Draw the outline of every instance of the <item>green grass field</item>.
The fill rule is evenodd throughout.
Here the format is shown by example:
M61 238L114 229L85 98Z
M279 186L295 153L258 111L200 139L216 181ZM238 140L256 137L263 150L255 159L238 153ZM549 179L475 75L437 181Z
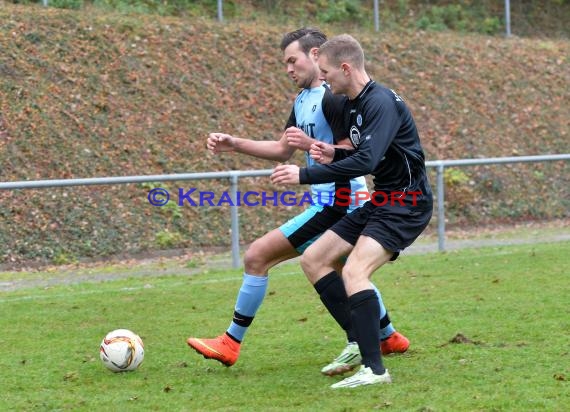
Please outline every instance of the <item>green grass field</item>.
M409 337L412 345L408 353L384 358L393 378L393 384L332 391L328 386L341 378L322 377L318 371L344 348L343 336L300 271L298 264L281 265L271 275L268 295L246 337L239 362L230 369L203 358L186 346L185 339L191 335L206 337L222 333L230 322L235 296L241 282L240 270L206 271L191 276L180 261L168 270L157 268L155 276L137 276L100 282L58 283L51 286L0 292L0 389L0 410L33 411L101 411L105 410L160 411L371 411L562 411L570 406L570 242L465 250L451 253L405 256L374 275L396 328ZM145 343L146 359L136 372L114 374L102 367L97 350L105 333L116 328L129 328L141 335ZM127 276L137 273L137 267L108 269ZM62 273L30 273L29 277L64 277ZM16 278L14 273L0 274L0 282ZM459 333L465 337L463 344L452 342Z

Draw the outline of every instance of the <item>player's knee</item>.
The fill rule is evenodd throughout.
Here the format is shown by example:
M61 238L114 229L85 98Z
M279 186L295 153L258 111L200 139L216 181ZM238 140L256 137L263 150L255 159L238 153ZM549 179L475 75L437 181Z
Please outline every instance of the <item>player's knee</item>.
M310 261L308 261L306 253L300 256L300 265L302 269L306 274L309 269L310 269Z
M267 270L268 263L265 257L266 255L260 246L254 242L246 251L244 255L244 260L245 272L252 274L264 274Z
M317 257L308 249L308 250L304 252L300 259L300 264L304 272L310 279L316 273L319 261Z
M361 276L362 276L362 272L358 270L358 269L351 265L345 265L342 270L342 274L343 280L347 283L352 283L358 281Z

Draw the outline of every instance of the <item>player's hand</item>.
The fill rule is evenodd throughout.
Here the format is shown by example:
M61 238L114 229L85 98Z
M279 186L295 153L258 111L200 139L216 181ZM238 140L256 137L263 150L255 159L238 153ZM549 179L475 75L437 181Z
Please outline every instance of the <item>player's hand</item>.
M220 133L210 133L206 145L207 149L213 154L217 154L223 152L233 151L235 145L234 141L234 137L228 134Z
M316 141L310 137L302 130L296 127L289 127L285 131L286 136L288 145L297 149L305 151L309 151L311 144Z
M324 164L332 163L334 156L335 151L334 146L320 141L316 141L316 142L312 144L310 148L309 153L312 159L319 163Z
M274 170L271 176L272 183L277 184L299 184L299 167L295 165L278 165Z

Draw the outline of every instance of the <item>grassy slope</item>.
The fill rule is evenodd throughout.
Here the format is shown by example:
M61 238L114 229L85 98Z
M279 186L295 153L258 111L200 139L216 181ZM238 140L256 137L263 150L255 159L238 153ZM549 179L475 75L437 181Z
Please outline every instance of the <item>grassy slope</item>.
M238 156L207 157L203 143L209 131L221 130L255 138L272 138L285 122L295 90L284 75L277 47L281 34L301 24L278 25L235 23L220 25L212 21L139 16L133 17L5 5L0 10L0 181L99 176L195 172L272 167L274 163ZM414 111L429 159L520 155L568 152L570 108L569 69L570 42L561 40L508 39L446 33L383 32L353 31L367 50L370 74L401 93ZM228 208L190 208L159 210L150 207L146 201L147 185L1 193L0 262L32 258L62 260L159 247L227 244ZM472 168L448 176L448 200L452 223L488 222L568 216L568 166L561 164L534 167ZM243 241L250 241L296 211L284 208L241 208ZM228 187L226 182L172 182L166 188L189 187L220 192ZM240 189L275 190L265 179L250 179ZM544 205L542 193L558 193L552 204ZM482 201L491 192L494 201ZM525 200L514 204L515 196ZM336 29L324 27L332 35Z

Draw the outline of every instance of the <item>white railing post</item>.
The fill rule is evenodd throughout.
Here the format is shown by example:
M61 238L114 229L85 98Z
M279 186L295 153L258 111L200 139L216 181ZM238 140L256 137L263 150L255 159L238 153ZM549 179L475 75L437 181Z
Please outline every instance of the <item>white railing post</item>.
M445 207L444 203L445 199L444 190L444 164L440 162L439 163L436 168L437 172L437 210L438 220L437 222L438 226L437 230L438 236L438 250L441 252L445 251Z
M218 20L219 22L223 22L224 18L223 17L223 0L217 0L217 10Z
M510 8L510 0L505 0L505 19L506 33L506 37L510 37L511 35L511 27Z
M231 197L233 205L230 207L231 219L231 239L232 261L232 267L237 269L240 265L240 241L239 228L238 203L238 197L237 193L238 183L238 175L234 173L230 177L230 181L231 185L230 188L231 193Z
M374 17L375 31L379 32L379 9L378 0L374 0Z

